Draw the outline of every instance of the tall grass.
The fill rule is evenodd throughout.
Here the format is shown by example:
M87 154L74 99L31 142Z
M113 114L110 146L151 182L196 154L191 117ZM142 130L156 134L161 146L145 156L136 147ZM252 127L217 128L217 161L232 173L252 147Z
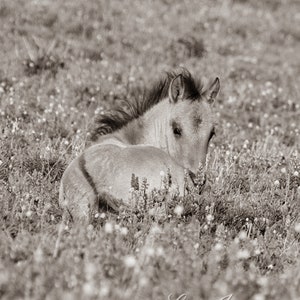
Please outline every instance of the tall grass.
M0 4L0 219L0 297L4 299L128 299L220 299L231 294L233 299L300 299L299 253L300 239L300 138L299 66L298 60L300 28L299 23L299 3L295 0L283 1L162 1L145 2L135 1L48 1L2 0ZM154 193L152 198L146 200L142 191L148 186L139 179L140 189L134 195L143 205L136 210L115 215L109 212L95 212L89 226L62 221L63 213L58 204L58 191L60 178L68 163L84 149L94 118L119 101L140 92L165 71L180 65L187 67L193 74L207 80L218 75L221 79L222 91L215 108L218 119L217 135L209 147L206 184L200 197L192 192L183 199L165 200L165 190Z

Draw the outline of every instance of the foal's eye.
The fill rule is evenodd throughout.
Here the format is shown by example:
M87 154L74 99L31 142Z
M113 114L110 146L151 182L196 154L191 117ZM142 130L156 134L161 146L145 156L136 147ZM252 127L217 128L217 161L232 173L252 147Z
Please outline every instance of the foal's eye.
M180 128L176 127L174 129L173 127L173 132L176 137L180 137L182 133Z
M171 125L173 132L173 133L177 138L181 136L182 135L182 131L181 127L176 121L172 121Z

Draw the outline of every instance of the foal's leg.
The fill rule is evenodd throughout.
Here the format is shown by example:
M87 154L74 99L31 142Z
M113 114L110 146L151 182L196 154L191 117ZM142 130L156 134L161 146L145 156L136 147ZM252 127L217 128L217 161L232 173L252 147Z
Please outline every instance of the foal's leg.
M59 203L71 217L74 221L78 221L89 222L89 217L90 209L95 207L97 198L92 186L90 184L83 169L81 156L73 160L64 173L62 179L60 188Z

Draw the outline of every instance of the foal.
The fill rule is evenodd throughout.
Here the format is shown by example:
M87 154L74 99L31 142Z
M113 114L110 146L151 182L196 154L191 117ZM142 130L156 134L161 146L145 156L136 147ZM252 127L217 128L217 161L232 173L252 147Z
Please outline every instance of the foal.
M187 70L183 69L181 73L167 73L167 77L154 86L142 101L130 104L130 112L121 109L100 118L92 136L93 144L70 163L61 180L59 203L69 211L74 220L88 219L90 209L98 209L103 205L118 211L121 204L127 205L131 204L128 198L132 174L140 178L146 177L150 190L161 187L160 171L171 173L173 186L179 187L180 194L183 195L184 187L185 170L188 170L192 178L200 163L204 165L209 142L214 133L214 115L212 109L212 105L219 91L220 86L218 77L206 90L196 82Z

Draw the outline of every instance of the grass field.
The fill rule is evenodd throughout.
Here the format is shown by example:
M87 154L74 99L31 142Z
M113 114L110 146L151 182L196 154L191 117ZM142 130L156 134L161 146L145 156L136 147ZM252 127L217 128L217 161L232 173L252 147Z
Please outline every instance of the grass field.
M202 299L217 300L232 294L231 300L300 299L300 91L300 4L298 0L220 0L184 1L156 0L152 1L42 0L0 0L0 283L0 299L169 299ZM221 92L215 105L218 118L217 134L209 147L206 188L201 195L197 214L175 215L172 211L158 222L149 216L97 214L92 225L62 224L62 211L58 205L58 189L61 176L68 163L84 149L95 116L150 85L165 72L179 66L186 66L193 75L206 80L220 76Z

